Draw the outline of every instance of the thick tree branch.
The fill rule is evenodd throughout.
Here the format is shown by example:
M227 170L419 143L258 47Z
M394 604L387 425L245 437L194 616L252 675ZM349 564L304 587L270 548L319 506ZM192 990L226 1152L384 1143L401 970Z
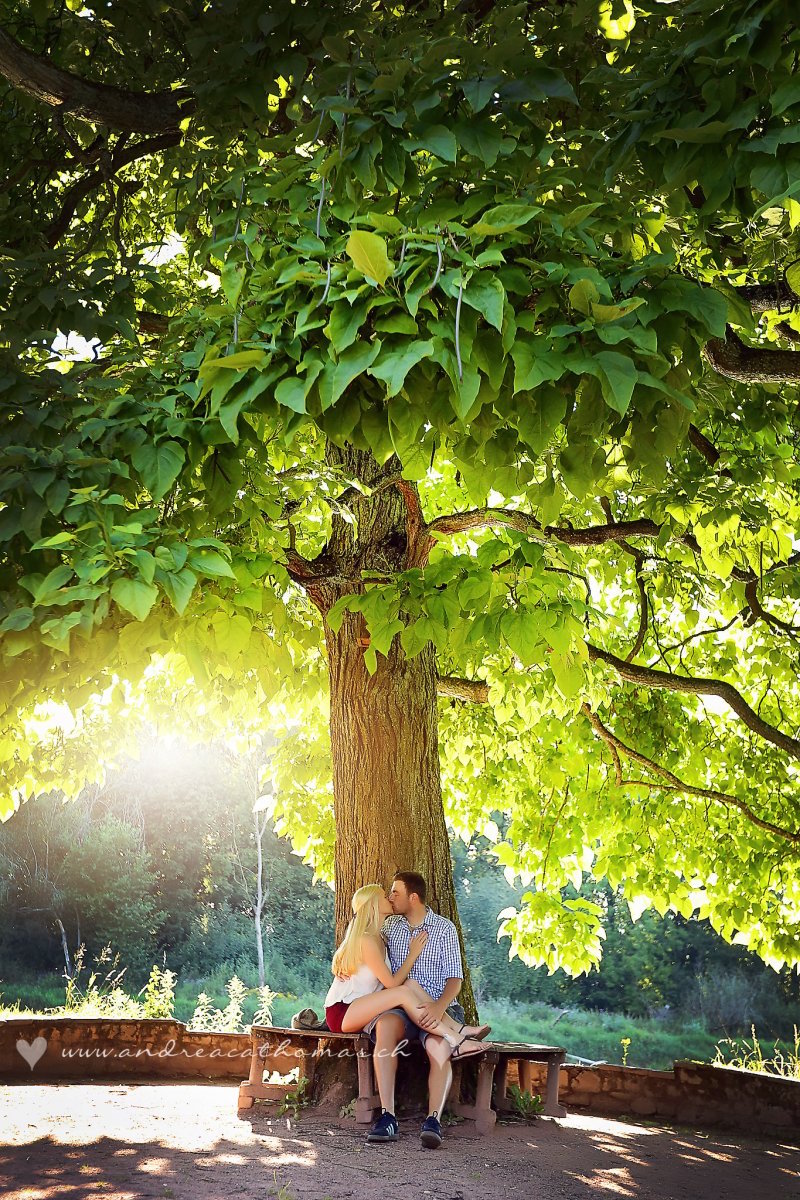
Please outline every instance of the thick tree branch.
M705 696L715 696L723 700L751 731L780 748L793 757L800 758L800 740L784 733L760 718L734 686L724 681L711 678L686 676L663 672L630 663L590 643L586 643L590 660L604 662L616 670L620 677L628 682L644 687Z
M727 378L746 383L787 382L800 382L800 351L746 346L729 327L726 338L715 338L704 344L703 353L710 366L718 373Z
M785 279L781 279L778 283L763 283L741 286L736 289L738 296L750 307L753 312L759 313L791 309L800 304L800 297L789 286Z
M485 681L447 676L437 678L437 688L438 694L469 702L488 703L489 686Z
M48 58L32 54L0 28L0 72L13 86L48 105L88 121L123 131L154 134L177 130L182 119L194 110L194 101L186 89L171 90L157 93L137 93L106 84L88 81L56 66Z
M720 453L713 444L694 424L690 424L688 432L689 439L691 443L700 453L710 466L716 466L720 457Z
M104 182L124 167L141 158L146 157L177 144L181 137L180 132L171 132L121 147L119 143L105 161L96 169L75 182L65 193L61 211L46 231L47 244L53 248L68 230L77 207L83 199Z
M761 818L743 801L733 795L713 789L700 788L686 783L670 771L625 743L610 731L585 702L582 709L595 731L609 747L614 762L617 785L652 786L643 781L631 780L623 781L619 756L621 752L627 758L640 764L646 770L666 782L669 789L716 801L737 809L753 824L781 838L796 844L800 842L800 832L785 829Z
M506 525L521 532L536 533L548 538L553 538L573 546L592 546L636 536L657 537L662 527L647 518L625 522L612 522L608 524L576 529L567 527L551 526L542 527L541 523L532 515L516 510L489 508L481 508L439 517L426 525L427 534L454 534L499 525Z
M297 553L292 547L284 551L286 569L293 580L302 584L311 583L320 578L319 574L315 569L314 563Z

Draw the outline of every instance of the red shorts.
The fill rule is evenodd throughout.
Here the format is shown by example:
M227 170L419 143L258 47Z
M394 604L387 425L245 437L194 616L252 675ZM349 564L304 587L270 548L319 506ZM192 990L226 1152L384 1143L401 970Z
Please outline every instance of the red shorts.
M343 1019L346 1012L349 1007L349 1003L339 1002L325 1008L325 1014L326 1022L330 1031L335 1032L341 1032Z

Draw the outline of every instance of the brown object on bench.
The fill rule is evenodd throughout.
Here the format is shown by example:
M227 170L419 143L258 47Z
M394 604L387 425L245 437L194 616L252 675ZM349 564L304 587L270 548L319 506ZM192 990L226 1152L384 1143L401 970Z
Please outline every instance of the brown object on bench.
M259 1099L279 1101L296 1089L296 1083L264 1084L264 1070L286 1075L299 1067L299 1078L307 1078L309 1090L313 1087L315 1068L321 1057L356 1056L358 1087L354 1117L359 1124L369 1125L380 1108L373 1068L373 1044L364 1033L334 1033L326 1031L253 1026L251 1030L251 1060L249 1077L239 1088L239 1110L247 1110ZM544 1114L563 1118L567 1111L558 1101L560 1065L566 1060L564 1048L521 1043L486 1042L484 1054L466 1061L477 1065L478 1075L474 1104L461 1101L461 1063L454 1064L454 1081L448 1107L455 1115L474 1120L478 1134L488 1134L494 1127L498 1114L514 1110L506 1091L509 1064L516 1063L521 1090L532 1091L530 1062L546 1062L548 1066ZM496 1110L491 1106L494 1083Z

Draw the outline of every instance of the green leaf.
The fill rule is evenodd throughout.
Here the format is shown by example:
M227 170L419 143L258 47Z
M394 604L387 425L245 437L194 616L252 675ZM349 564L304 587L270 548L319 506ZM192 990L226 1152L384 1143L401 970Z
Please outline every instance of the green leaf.
M545 96L556 99L561 99L577 105L578 99L573 88L561 71L542 64L533 67L525 72L524 79L543 92Z
M397 313L374 322L374 328L376 332L404 334L415 336L418 332L418 327L416 322L410 315L403 313Z
M231 307L236 307L242 288L245 276L245 269L244 264L228 262L223 266L220 277L221 287Z
M500 332L502 328L504 307L506 299L505 289L499 279L493 276L488 272L483 272L472 275L462 293L463 302L481 313L490 325Z
M394 216L390 214L379 212L373 212L362 218L365 223L385 233L392 235L400 233L403 227L401 222Z
M68 531L62 531L49 537L43 538L32 544L31 550L51 549L67 545L75 541L75 534Z
M601 384L604 398L609 406L622 415L628 410L637 376L637 370L631 359L615 351L601 351L595 355L595 360L601 370Z
M526 609L511 609L506 610L500 621L500 628L509 646L524 666L530 666L536 661L540 644L539 623L535 613Z
M566 446L559 456L559 466L565 482L572 493L579 499L583 499L594 483L594 476L593 460L594 446L586 442L580 442Z
M363 302L352 305L343 299L333 305L326 333L338 354L353 343L358 335L359 330L366 320L369 309L368 303Z
M550 443L554 433L566 415L567 401L566 395L554 388L541 388L529 395L529 406L523 409L517 419L517 425L520 436L525 443L536 456L541 455Z
M653 295L665 309L690 314L698 319L705 327L711 336L722 338L725 334L728 312L728 301L721 293L710 287L703 287L687 279L672 276L654 289Z
M34 618L34 613L32 609L28 607L21 607L11 612L3 621L0 625L0 632L19 631L26 629L30 626Z
M692 127L677 127L664 129L654 136L654 141L659 138L691 143L710 144L718 144L731 128L730 123L723 121L712 121L703 125Z
M327 363L319 379L319 392L323 410L330 408L339 398L352 381L365 371L376 360L383 344L377 339L374 343L359 341L343 352L335 363L331 360Z
M403 144L406 149L425 149L443 161L455 162L457 153L457 143L453 132L442 125L434 125L425 131L423 135L414 139L407 139Z
M132 464L139 474L142 481L155 502L160 501L173 485L185 463L185 453L183 447L175 441L169 440L155 445L146 441L134 451L131 457Z
M490 120L484 119L479 121L467 122L460 122L457 128L458 140L462 148L468 153L479 159L488 167L494 166L499 154L502 143L502 132Z
M54 568L42 579L37 576L25 577L21 580L22 584L27 587L26 579L30 578L32 586L28 590L32 591L34 605L42 605L51 603L55 593L59 591L73 576L73 567L63 564Z
M183 614L188 604L197 581L197 576L187 567L179 571L165 574L163 582L164 589L179 616Z
M571 699L579 694L585 684L585 674L581 660L574 654L568 651L563 653L554 652L550 656L551 665L558 689L565 698Z
M645 299L637 296L619 304L606 305L592 302L590 306L591 310L591 315L596 322L605 323L617 320L627 315L646 303Z
M518 340L512 345L511 356L515 366L514 385L514 394L520 391L530 391L546 381L555 381L561 378L567 368L566 362L561 354L550 349L548 339L531 337L524 341Z
M407 657L412 658L419 654L432 639L434 624L428 617L423 617L412 624L405 626L400 635L402 647Z
M191 550L188 559L189 565L199 574L205 576L236 579L234 573L228 561L220 553L207 549Z
M264 351L256 350L248 350L206 359L199 369L198 375L202 380L221 370L242 371L254 366L260 366L269 361L269 356Z
M379 286L383 286L394 270L394 265L388 255L385 241L380 235L366 231L355 231L350 234L346 247L346 252L356 268L366 277L376 282Z
M126 577L115 580L110 589L112 598L122 608L130 613L139 621L144 621L158 598L158 591L157 587L142 580Z
M526 224L543 211L541 207L524 204L510 203L496 206L487 210L479 222L472 226L469 232L477 235L506 233L517 229Z
M785 280L789 287L796 295L800 295L800 262L794 262L785 270Z
M227 657L238 657L248 646L252 629L251 621L243 614L231 615L227 613L220 613L213 621L215 641L220 652Z
M406 341L390 347L385 343L376 362L368 368L367 374L383 381L387 387L386 393L387 397L395 396L401 389L408 373L418 362L432 354L434 346L431 340L425 341Z
M491 76L487 78L474 79L462 81L460 85L466 99L473 112L477 113L483 110L491 99L498 86L502 81L501 76Z
M275 398L277 403L298 413L306 413L306 383L297 376L292 376L280 381L275 390Z
M589 315L595 302L599 300L600 293L592 279L584 278L575 283L569 290L569 301L573 308L582 313Z

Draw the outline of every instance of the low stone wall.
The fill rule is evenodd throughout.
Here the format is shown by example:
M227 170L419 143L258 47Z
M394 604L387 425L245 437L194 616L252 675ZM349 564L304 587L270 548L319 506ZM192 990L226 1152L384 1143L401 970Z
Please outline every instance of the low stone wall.
M127 1076L164 1078L224 1079L238 1082L247 1077L250 1052L249 1034L206 1033L189 1031L184 1024L173 1020L145 1019L100 1020L95 1018L37 1018L23 1017L0 1020L0 1078L28 1079L85 1078Z
M779 1134L800 1128L800 1081L736 1069L676 1061L673 1071L659 1071L609 1065L590 1067L567 1065L560 1071L560 1100L568 1109L612 1116L629 1115L696 1126L716 1126L756 1133ZM544 1090L546 1066L532 1063L534 1091Z
M20 1018L0 1019L0 1078L18 1081L132 1076L144 1079L195 1079L240 1081L248 1077L250 1045L249 1034L201 1033L187 1030L185 1024L172 1020L100 1020L93 1018ZM600 1115L641 1117L687 1125L733 1128L755 1133L780 1134L800 1128L800 1082L734 1069L678 1061L670 1072L606 1065L594 1067L564 1066L560 1076L560 1099L567 1109ZM533 1090L544 1092L546 1066L532 1063Z

